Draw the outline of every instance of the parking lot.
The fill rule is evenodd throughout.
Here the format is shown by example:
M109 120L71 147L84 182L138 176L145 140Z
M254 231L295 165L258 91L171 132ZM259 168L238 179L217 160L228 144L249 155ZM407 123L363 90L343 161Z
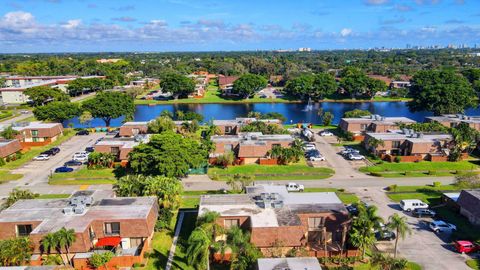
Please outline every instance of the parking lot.
M94 133L84 136L75 136L70 139L59 146L60 152L54 156L50 156L50 160L40 161L30 161L20 168L12 171L12 173L17 173L24 174L23 178L16 182L18 186L24 186L33 185L41 183L47 183L49 175L54 172L55 168L63 166L64 163L72 159L72 157L75 152L83 151L87 147L93 145L97 139L105 136L105 133ZM79 167L72 167L77 169Z
M448 232L436 234L427 225L433 220L430 218L416 218L402 211L398 203L390 201L383 191L377 188L353 188L352 191L359 195L360 199L370 205L374 205L378 207L378 214L387 221L389 216L395 213L406 217L410 228L412 229L412 234L407 236L404 240L399 240L399 255L420 264L426 270L430 269L435 270L449 270L453 269L458 270L465 270L470 269L464 262L470 256L461 254L453 250ZM393 251L394 240L390 242L381 242L377 247L383 251Z

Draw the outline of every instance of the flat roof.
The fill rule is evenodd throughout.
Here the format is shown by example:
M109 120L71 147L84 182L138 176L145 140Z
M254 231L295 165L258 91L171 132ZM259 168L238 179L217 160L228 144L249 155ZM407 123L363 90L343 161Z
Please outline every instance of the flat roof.
M64 214L62 209L70 207L70 199L42 199L20 200L7 209L3 210L0 214L0 223L5 222L28 222L39 221L40 223L32 232L32 234L39 233L46 233L56 231L61 228L73 229L77 232L83 232L94 220L114 220L137 219L143 219L147 217L156 202L156 197L121 197L115 198L106 196L106 192L93 193L94 202L91 206L87 206L84 214Z
M407 135L401 131L397 130L394 130L394 131L382 133L367 133L367 135L376 139L385 140L383 141L400 140L406 140L410 141L414 143L429 142L433 142L437 140L445 140L450 139L453 137L449 134L422 134L421 137L415 137L418 133L411 134Z
M293 270L320 270L322 269L317 258L313 257L293 257L289 258L260 258L257 262L258 266L258 270L286 270L284 269Z
M289 134L272 134L264 135L260 132L252 132L248 133L240 133L237 135L217 135L211 136L211 140L215 142L216 141L240 141L243 143L253 142L266 141L292 141L295 139Z
M60 125L61 127L61 124L59 123L53 123L35 122L31 122L27 124L29 125L21 126L13 126L12 128L19 131L25 129L33 129L37 128L38 129L47 128L51 128L56 127Z
M230 216L235 217L246 216L250 217L252 227L268 227L291 226L300 225L301 223L296 213L322 213L335 211L347 213L345 206L334 192L296 193L289 193L284 185L266 185L262 184L248 187L246 188L247 194L204 195L200 197L199 212L199 216L208 211L213 211L217 212L222 216ZM277 208L266 206L263 200L261 199L262 193L270 194L275 193L277 197L276 201L281 201L283 205Z
M433 116L425 117L428 119L440 122L456 122L475 123L480 123L480 116L469 116L465 115L449 114L444 114L446 115L438 116Z
M372 118L368 116L364 116L366 117L352 118L342 118L342 121L343 120L350 123L374 123L387 124L392 125L396 123L416 123L416 121L406 117L381 117L381 116L377 119Z

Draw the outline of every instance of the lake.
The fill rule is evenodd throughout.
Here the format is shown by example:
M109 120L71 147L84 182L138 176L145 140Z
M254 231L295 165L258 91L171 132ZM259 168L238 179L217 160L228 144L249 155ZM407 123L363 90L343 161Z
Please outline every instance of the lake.
M320 119L317 114L318 109L321 108L325 111L331 111L334 115L333 124L338 124L344 112L356 109L367 110L374 114L378 114L384 116L404 116L420 122L423 122L425 116L430 116L433 114L427 111L419 112L411 112L408 108L406 102L359 102L357 103L335 102L314 103L312 111L305 111L306 104L298 103L263 103L241 104L175 104L148 106L149 105L137 105L134 117L134 121L147 121L156 118L162 111L167 110L173 112L178 110L187 111L194 111L204 116L205 121L216 119L218 120L231 119L238 117L243 117L252 111L258 111L263 113L272 112L279 112L287 118L287 123L307 122L310 123L320 124ZM64 126L68 126L70 122L74 124L74 127L85 127L79 123L77 118L64 122ZM480 108L466 110L466 115L480 115ZM104 126L104 122L100 119L96 119L92 121L91 126L97 127ZM124 117L112 120L111 126L121 126Z

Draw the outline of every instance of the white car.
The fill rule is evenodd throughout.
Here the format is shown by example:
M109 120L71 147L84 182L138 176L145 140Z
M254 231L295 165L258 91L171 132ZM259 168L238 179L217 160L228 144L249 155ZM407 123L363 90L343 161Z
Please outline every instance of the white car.
M49 155L44 154L40 154L42 155L39 155L33 158L33 160L40 161L50 160L49 159Z
M348 159L351 160L364 160L365 158L364 156L357 153L352 153L348 155Z
M350 147L345 147L345 149L341 151L341 155L343 156L347 156L351 154L359 154L359 150L354 149Z
M325 131L327 130L320 132L320 136L333 136L333 133L329 131Z
M457 230L456 226L452 224L444 222L445 221L439 220L438 220L431 222L429 225L430 229L437 233L444 232L453 232Z
M89 161L88 160L88 155L80 155L74 154L76 155L73 155L72 159L76 161L85 162Z
M304 185L301 185L291 182L286 185L287 191L303 192L304 190Z
M86 151L80 151L73 154L76 155L87 155L87 157L90 153Z
M309 157L310 162L311 161L315 161L313 162L318 161L324 161L326 160L324 156L320 155L317 155Z
M313 144L305 144L303 147L304 151L307 151L316 150L316 146Z

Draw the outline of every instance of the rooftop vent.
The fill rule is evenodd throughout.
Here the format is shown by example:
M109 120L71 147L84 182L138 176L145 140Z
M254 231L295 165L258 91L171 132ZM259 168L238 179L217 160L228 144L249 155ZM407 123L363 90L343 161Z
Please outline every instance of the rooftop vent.
M276 200L278 201L274 201L272 204L272 207L275 208L283 208L284 204L282 200Z
M66 215L72 215L74 213L73 208L69 207L67 207L63 209L63 213Z
M73 208L74 213L77 214L83 214L85 212L86 208L86 206L84 205L77 205L77 206Z

